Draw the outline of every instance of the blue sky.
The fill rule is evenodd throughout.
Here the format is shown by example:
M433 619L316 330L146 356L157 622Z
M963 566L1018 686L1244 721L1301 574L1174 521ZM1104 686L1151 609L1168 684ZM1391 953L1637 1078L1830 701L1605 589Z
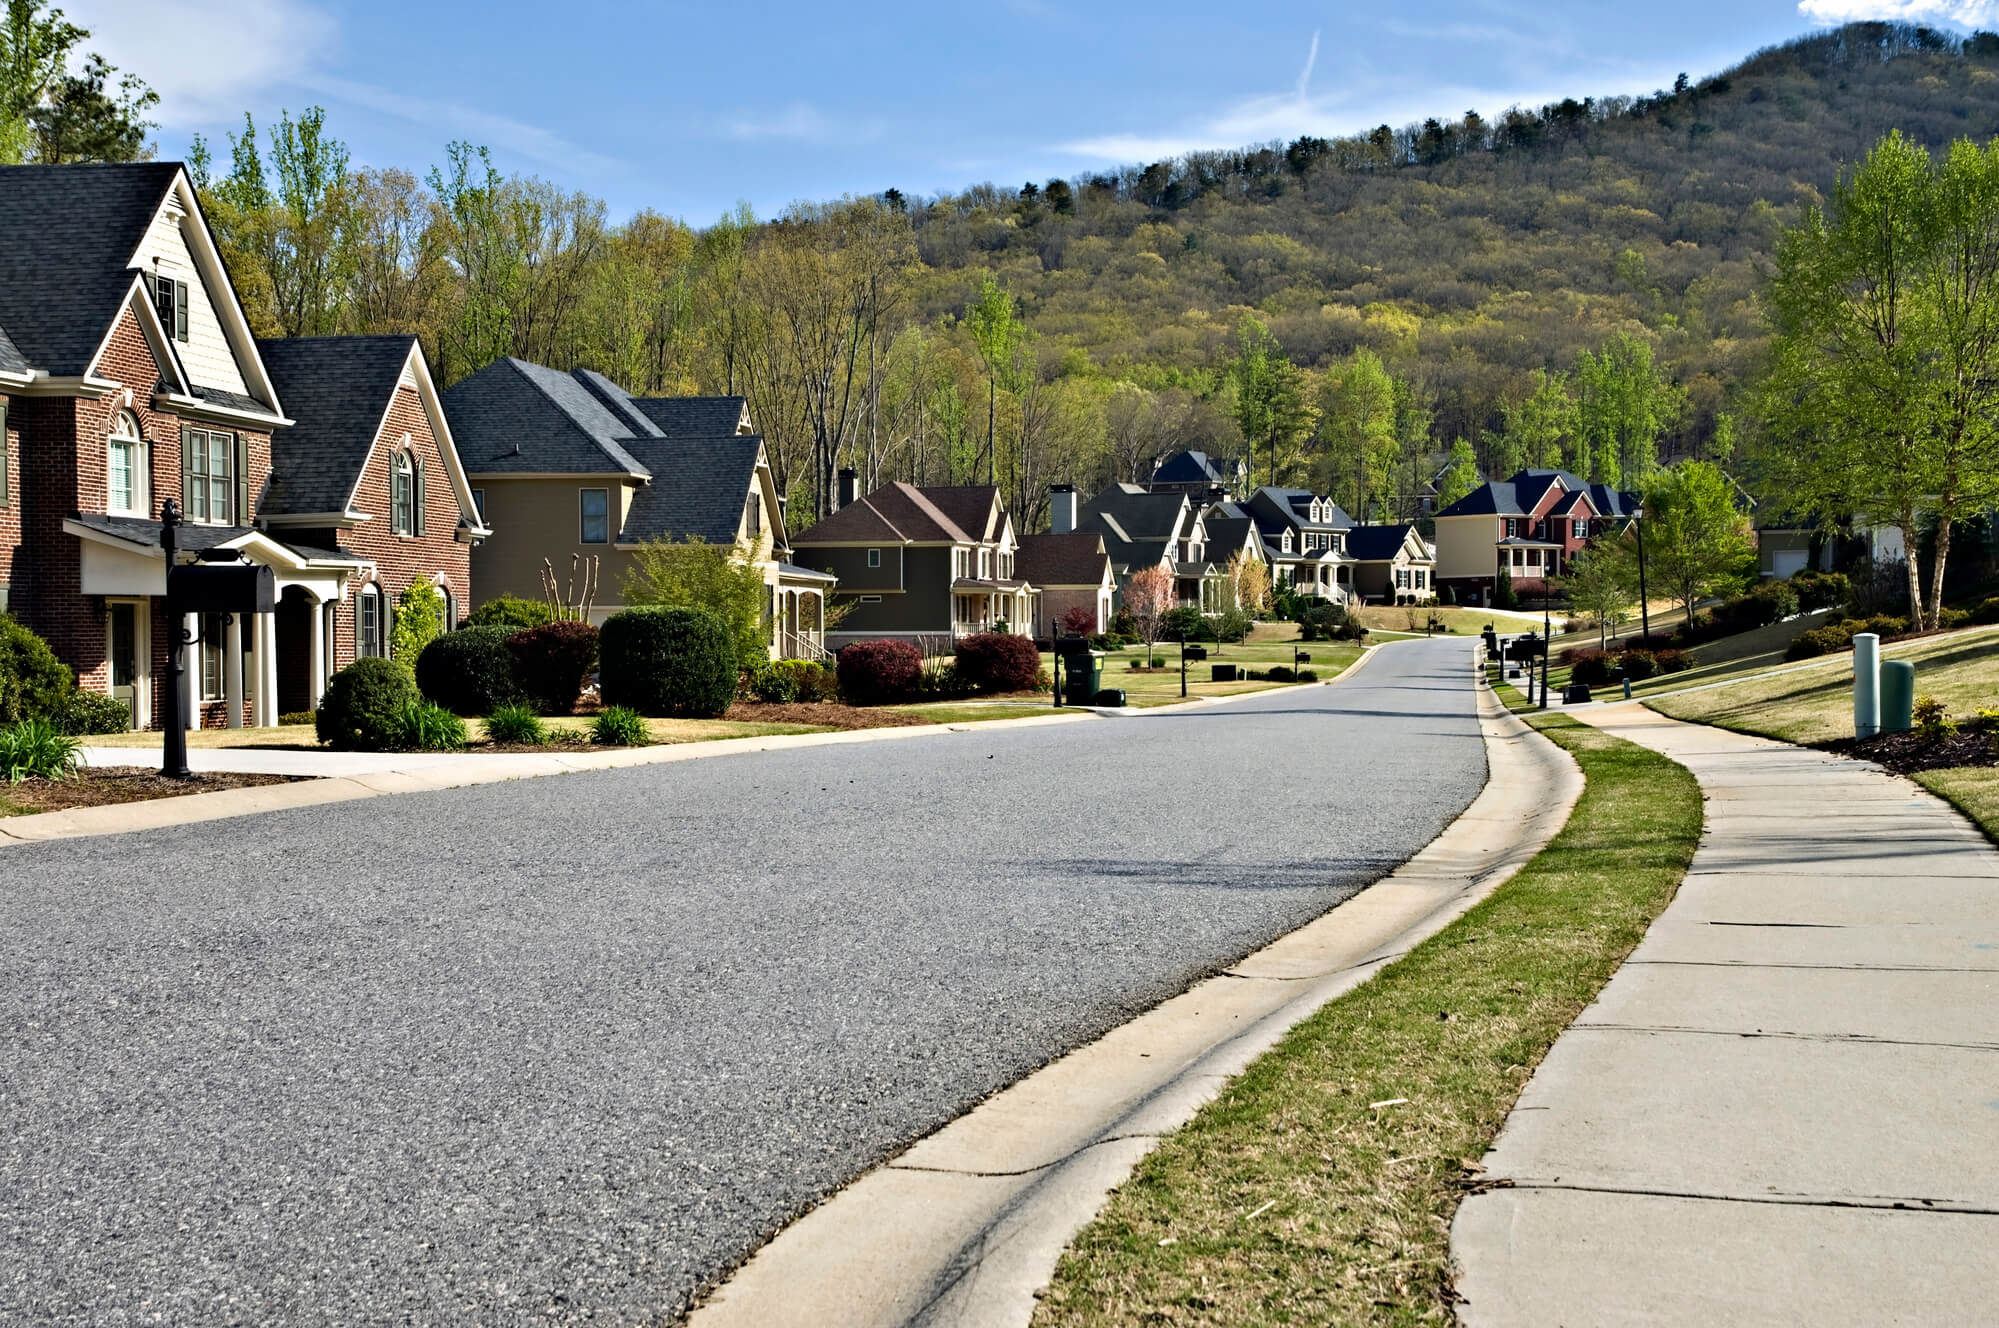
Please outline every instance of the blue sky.
M1573 95L1643 92L1726 67L1752 50L1846 18L1884 17L1999 30L1999 0L1684 0L1661 6L1587 0L1403 0L1389 5L1274 1L989 0L978 6L879 0L872 4L776 3L618 5L596 1L413 4L388 0L66 0L68 16L95 31L92 45L161 90L161 155L179 158L197 131L218 144L247 108L260 121L318 103L360 163L426 171L451 138L488 144L502 166L605 197L617 217L645 206L704 225L741 199L768 216L792 201L899 188L918 195L990 180L1010 185L1204 148L1359 129Z

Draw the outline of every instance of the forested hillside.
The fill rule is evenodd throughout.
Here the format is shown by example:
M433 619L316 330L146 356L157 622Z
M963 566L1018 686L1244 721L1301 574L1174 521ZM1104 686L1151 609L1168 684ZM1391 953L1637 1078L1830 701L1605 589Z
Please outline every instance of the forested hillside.
M418 331L446 381L504 355L601 370L642 393L745 392L797 512L821 511L836 467L856 464L865 481L994 479L1038 522L1049 482L1140 477L1159 453L1187 444L1252 457L1255 475L1324 486L1366 516L1406 515L1449 458L1448 484L1554 461L1620 483L1679 456L1727 457L1751 425L1743 408L1767 341L1759 285L1776 239L1890 128L1931 146L1999 134L1999 37L1860 23L1760 53L1725 73L1641 98L1586 99L1483 117L1469 113L1339 141L1311 139L922 200L889 188L760 220L744 212L698 229L654 210L614 222L599 199L497 172L478 146L452 143L435 168L357 167L317 108L243 131L191 163L252 319L265 335ZM64 95L60 79L11 101L46 120ZM125 135L48 160L116 155Z

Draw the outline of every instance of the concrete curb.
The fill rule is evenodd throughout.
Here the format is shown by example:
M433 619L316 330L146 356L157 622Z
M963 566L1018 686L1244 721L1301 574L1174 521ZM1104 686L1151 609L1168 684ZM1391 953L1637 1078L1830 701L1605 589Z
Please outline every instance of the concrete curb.
M1520 869L1560 830L1583 788L1575 762L1505 710L1489 688L1477 687L1489 767L1488 784L1457 822L1401 868L1323 916L1192 989L1031 1075L852 1183L778 1234L690 1316L692 1328L881 1327L885 1325L1025 1325L1062 1251L1142 1157L1297 1024L1454 920Z

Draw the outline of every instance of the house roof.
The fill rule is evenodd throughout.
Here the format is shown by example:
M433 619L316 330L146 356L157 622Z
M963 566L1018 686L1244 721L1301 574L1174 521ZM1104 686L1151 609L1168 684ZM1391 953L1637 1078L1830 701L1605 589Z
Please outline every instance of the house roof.
M18 374L27 372L31 367L26 359L5 332L4 327L0 327L0 373L13 373Z
M652 472L625 447L637 426L605 402L585 379L508 356L492 363L443 392L443 404L464 465L469 473L629 474L649 479Z
M680 397L634 399L634 403L664 436L671 438L685 437L708 438L740 433L746 415L746 400L740 396Z
M965 486L925 486L920 492L956 526L975 540L997 539L999 534L1001 509L998 490L992 486L969 485Z
M1178 492L1153 492L1137 484L1119 482L1096 495L1084 507L1078 524L1091 525L1093 518L1106 518L1106 538L1115 541L1165 541L1179 536L1190 506L1186 495Z
M1352 518L1335 504L1330 518L1316 522L1310 519L1309 510L1313 501L1328 501L1308 490L1263 485L1257 489L1247 504L1249 514L1266 534L1278 532L1285 527L1331 531L1345 530L1355 524Z
M1152 483L1159 484L1226 484L1241 478L1244 469L1240 460L1219 458L1199 450L1183 450L1172 455L1159 464L1152 476Z
M295 425L275 433L272 445L272 484L261 508L270 513L342 512L347 507L416 340L412 335L381 335L260 340L257 349Z
M1110 564L1102 535L1096 532L1072 532L1060 534L1040 534L1024 536L1021 541L1015 566L1023 579L1037 586L1059 586L1100 585Z
M186 522L177 527L176 548L181 553L195 553L232 544L251 536L271 541L307 561L358 564L363 561L348 553L294 543L250 527L210 525ZM84 513L67 519L71 523L144 548L161 547L161 523L156 520Z
M981 543L1000 497L993 486L940 486L920 488L898 480L854 501L791 540L794 546L868 541Z
M736 541L765 441L759 436L729 434L721 437L669 439L655 438L630 444L659 479L637 490L618 541L625 544L657 539L683 540L694 537L716 544L732 544Z
M1597 515L1609 517L1627 517L1638 505L1637 496L1606 484L1586 482L1569 471L1544 468L1527 468L1504 481L1488 481L1437 514L1441 517L1484 515L1519 516L1530 513L1551 485L1559 481L1565 489L1587 493Z
M662 437L662 432L649 416L639 409L637 401L621 388L598 371L586 369L572 370L571 376L601 402L617 419L628 435L635 437ZM733 430L719 430L715 432L733 432Z
M0 331L9 349L0 348L0 367L14 360L16 372L31 366L56 376L78 375L88 368L136 278L130 263L181 168L168 162L131 164L0 167Z
M1386 525L1358 525L1351 528L1346 535L1347 556L1356 561L1390 561L1400 553L1413 526L1407 523Z

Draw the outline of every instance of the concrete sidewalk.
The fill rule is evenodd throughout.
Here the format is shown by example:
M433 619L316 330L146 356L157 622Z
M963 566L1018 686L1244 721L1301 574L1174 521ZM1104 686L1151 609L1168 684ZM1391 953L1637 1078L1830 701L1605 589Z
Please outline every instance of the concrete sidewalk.
M1461 1205L1452 1233L1464 1322L1475 1324L1985 1323L1999 1266L1999 850L1941 801L1876 767L1668 718L1632 705L1594 709L1576 717L1686 764L1707 795L1706 836L1679 894L1598 999L1552 1047L1485 1161L1490 1188Z

